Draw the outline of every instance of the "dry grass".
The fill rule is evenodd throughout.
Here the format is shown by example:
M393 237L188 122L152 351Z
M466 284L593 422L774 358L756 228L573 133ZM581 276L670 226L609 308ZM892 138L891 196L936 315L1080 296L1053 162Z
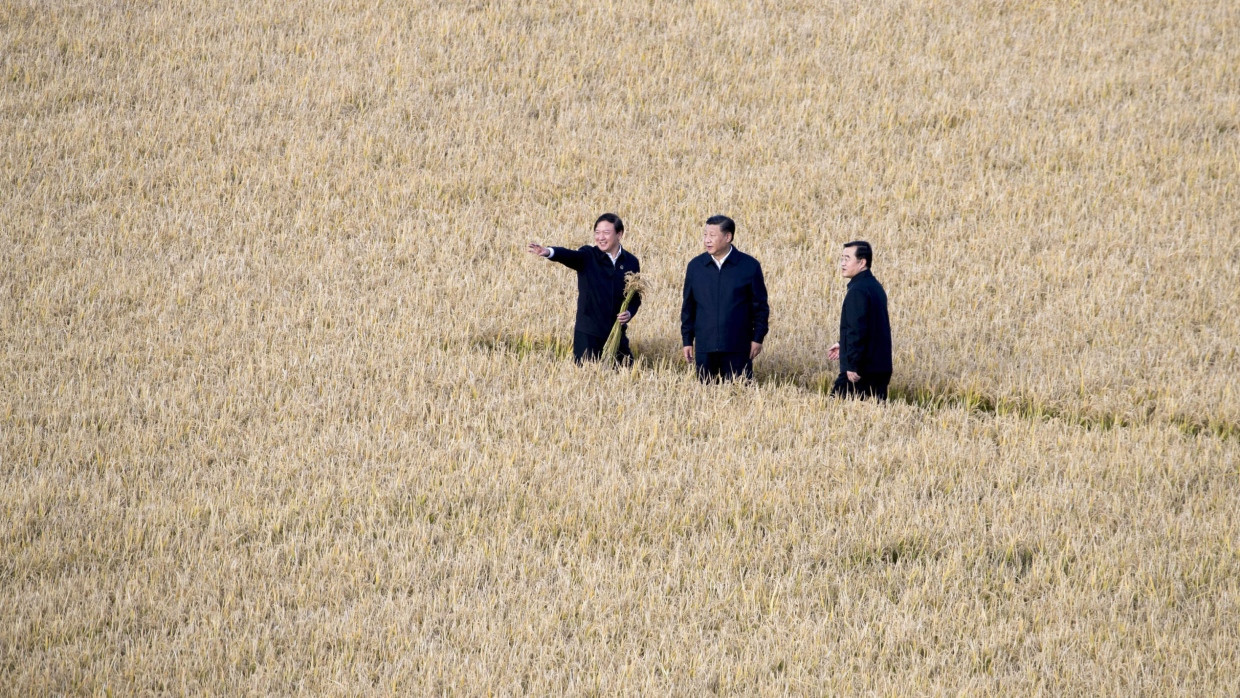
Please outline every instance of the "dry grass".
M385 692L1235 694L1239 642L1240 347L1240 16L1224 3L689 3L664 8L625 0L609 5L307 3L0 3L0 693L381 693ZM680 282L706 216L720 211L739 220L738 245L764 262L774 315L756 386L701 387L675 363ZM526 241L581 245L602 210L620 212L650 288L629 334L648 364L630 371L574 367L553 355L572 325L572 280L520 251ZM834 403L813 390L835 368L825 361L843 292L830 267L841 243L862 236L877 246L876 272L891 294L900 400L886 406Z

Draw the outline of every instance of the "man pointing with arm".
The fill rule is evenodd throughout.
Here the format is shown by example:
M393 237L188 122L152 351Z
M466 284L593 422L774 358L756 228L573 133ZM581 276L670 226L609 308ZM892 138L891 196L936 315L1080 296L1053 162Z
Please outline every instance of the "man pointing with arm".
M619 319L623 330L642 304L639 293L624 313L619 312L624 296L625 274L640 272L640 264L636 256L620 247L625 225L616 214L605 213L596 220L593 235L595 246L584 246L576 250L560 247L547 247L531 242L528 247L528 252L562 264L577 272L578 297L573 344L574 361L599 359L614 322ZM622 335L617 358L623 363L631 362L632 355L627 336Z

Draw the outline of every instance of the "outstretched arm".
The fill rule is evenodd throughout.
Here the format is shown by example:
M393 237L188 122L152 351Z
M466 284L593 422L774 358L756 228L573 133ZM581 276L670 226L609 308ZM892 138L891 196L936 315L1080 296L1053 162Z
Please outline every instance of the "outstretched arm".
M558 262L575 270L579 270L583 267L585 258L584 254L579 250L574 250L561 247L547 247L534 243L530 243L528 247L529 252L549 259L553 261Z
M549 257L553 262L558 262L572 269L579 271L584 267L586 258L584 253L580 250L576 250L560 247L551 247Z

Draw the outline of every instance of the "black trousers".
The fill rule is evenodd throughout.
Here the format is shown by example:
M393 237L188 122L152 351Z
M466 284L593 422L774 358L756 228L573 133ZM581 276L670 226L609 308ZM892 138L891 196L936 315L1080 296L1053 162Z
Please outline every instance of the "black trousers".
M699 379L704 382L727 380L743 377L750 380L753 376L752 369L752 361L747 352L699 352L694 355Z
M855 397L862 400L871 397L883 402L887 399L888 387L891 377L891 373L879 374L862 374L860 380L855 383L849 381L846 373L841 373L837 378L831 390L832 397Z
M573 351L574 361L579 364L587 360L593 361L600 359L607 338L579 332L574 332ZM633 357L627 336L622 335L617 354L618 361L625 365L631 364Z

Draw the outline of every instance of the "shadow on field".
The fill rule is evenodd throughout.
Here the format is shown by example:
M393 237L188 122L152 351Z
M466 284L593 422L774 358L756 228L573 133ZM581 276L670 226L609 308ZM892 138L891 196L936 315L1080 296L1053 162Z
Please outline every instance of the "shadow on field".
M1151 409L1141 418L1053 406L1026 396L1004 396L987 394L979 390L919 385L899 381L898 373L889 389L889 399L927 409L958 408L983 414L1012 415L1027 419L1058 420L1092 429L1107 430L1154 423L1169 424L1192 436L1204 434L1226 439L1240 439L1240 424L1208 416L1158 415ZM521 360L531 357L552 360L572 361L572 340L549 335L511 334L476 336L471 342L472 347L490 352L507 354ZM755 368L755 381L761 385L794 387L825 395L829 394L836 375L822 368L807 367L762 360ZM686 371L678 340L665 338L632 341L635 363L631 370L646 371Z

